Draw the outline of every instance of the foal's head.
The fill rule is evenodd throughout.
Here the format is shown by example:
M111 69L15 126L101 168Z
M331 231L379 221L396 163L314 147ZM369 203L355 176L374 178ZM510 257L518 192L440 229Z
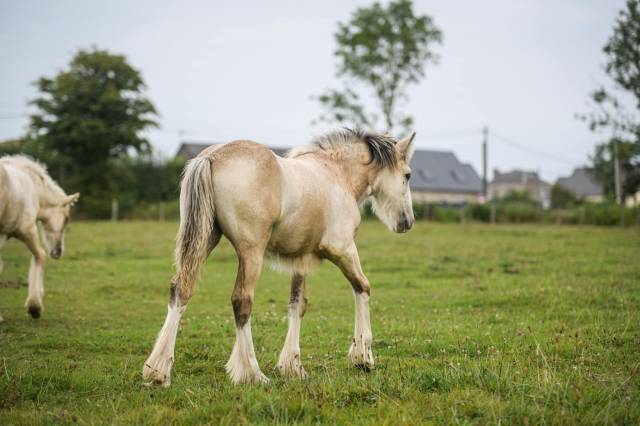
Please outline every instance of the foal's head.
M411 194L409 186L409 180L411 175L410 162L413 152L413 141L415 133L408 137L398 142L391 142L393 149L389 150L388 139L379 141L369 140L368 143L372 158L378 165L371 181L371 194L373 210L379 219L391 230L398 233L405 233L413 226L414 218Z
M63 255L64 247L64 235L65 227L68 222L70 213L70 207L79 199L79 192L65 197L59 203L42 208L39 213L39 219L42 223L47 241L51 249L50 254L53 259L58 259Z

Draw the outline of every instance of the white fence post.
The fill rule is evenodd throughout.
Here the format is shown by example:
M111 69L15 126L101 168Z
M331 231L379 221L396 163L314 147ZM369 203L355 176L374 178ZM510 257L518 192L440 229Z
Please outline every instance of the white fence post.
M112 199L111 208L111 220L112 222L116 222L118 219L118 200L116 199Z

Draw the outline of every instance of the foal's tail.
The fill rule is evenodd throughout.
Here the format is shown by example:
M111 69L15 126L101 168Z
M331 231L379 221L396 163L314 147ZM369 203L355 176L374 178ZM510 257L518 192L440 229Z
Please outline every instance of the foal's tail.
M185 168L181 182L180 203L180 225L176 240L175 257L176 273L172 281L171 292L171 304L175 304L175 297L180 296L181 305L185 305L192 293L200 273L201 267L212 248L215 229L214 198L212 175L212 160L207 157L197 157L188 162Z

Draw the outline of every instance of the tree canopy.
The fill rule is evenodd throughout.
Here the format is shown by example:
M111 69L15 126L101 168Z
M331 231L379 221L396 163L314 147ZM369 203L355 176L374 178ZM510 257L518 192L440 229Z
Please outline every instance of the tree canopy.
M142 131L157 126L155 119L157 111L145 94L146 86L139 71L132 67L123 55L114 55L102 49L79 50L67 68L52 77L41 77L35 84L39 91L38 97L31 102L38 110L31 117L30 130L33 149L46 151L52 171L67 186L74 190L82 190L89 195L112 196L118 192L117 181L112 176L114 160L126 157L130 152L149 153L152 148Z
M367 7L358 8L347 23L339 23L335 37L337 44L335 55L338 60L337 75L343 79L344 89L330 89L321 94L318 99L325 111L320 117L321 121L334 122L371 127L376 127L379 116L366 106L365 96L357 89L364 86L369 88L378 104L376 109L382 116L386 131L394 131L401 127L406 129L412 125L413 119L409 116L398 111L399 104L408 99L407 91L410 84L419 82L425 75L426 63L436 63L437 57L431 47L436 43L441 43L442 33L434 24L432 18L426 15L415 15L411 0L396 0L384 6L377 2Z
M593 131L608 130L609 137L607 141L597 146L591 158L596 178L602 182L605 193L612 194L614 190L614 179L613 166L614 152L617 150L622 173L622 197L634 194L640 189L640 2L636 0L627 0L625 8L620 11L613 28L613 32L603 48L606 60L605 69L613 84L613 89L599 88L590 94L595 108L591 113L582 117ZM635 105L632 111L626 110L620 100L620 96L630 97Z

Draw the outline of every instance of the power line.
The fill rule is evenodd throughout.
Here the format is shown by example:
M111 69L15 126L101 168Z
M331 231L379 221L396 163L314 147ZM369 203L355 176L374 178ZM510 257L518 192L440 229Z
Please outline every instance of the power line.
M568 159L541 151L530 147L526 145L509 138L503 136L499 134L492 130L492 134L495 139L503 143L512 147L516 148L533 155L553 161L573 165L577 162L577 161Z
M19 118L28 117L28 114L24 113L11 113L7 114L0 114L0 119L15 119Z
M428 139L445 140L454 139L458 139L471 136L476 136L483 130L480 128L473 128L475 129L459 130L461 131L444 132L422 135L420 136Z

